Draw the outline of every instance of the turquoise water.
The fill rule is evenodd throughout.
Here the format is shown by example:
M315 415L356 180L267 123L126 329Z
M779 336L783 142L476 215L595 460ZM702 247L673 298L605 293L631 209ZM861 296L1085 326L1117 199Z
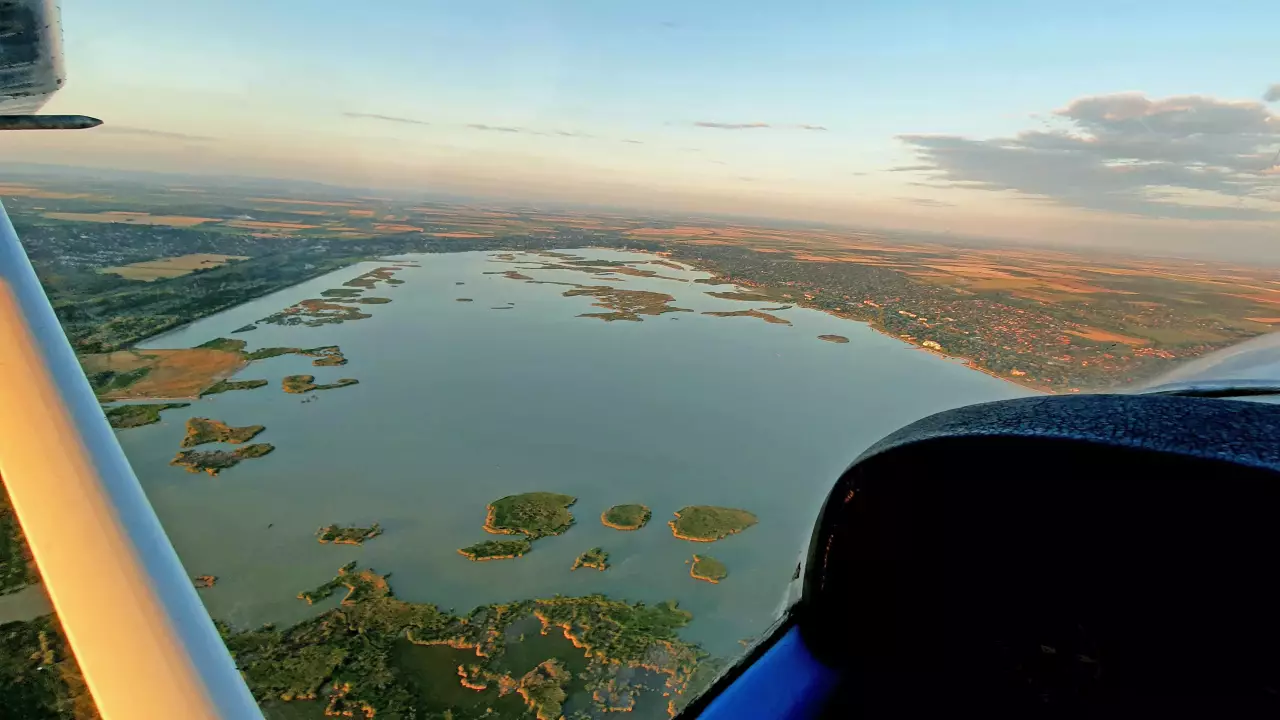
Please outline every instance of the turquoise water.
M476 605L538 596L593 594L650 602L673 598L695 615L683 636L717 654L733 654L774 620L826 492L845 467L868 445L906 423L949 407L1028 394L1020 388L881 335L862 324L799 308L776 312L793 326L680 312L610 324L576 315L594 310L591 297L562 297L565 287L516 281L483 272L513 269L483 252L410 256L422 266L397 272L406 283L365 293L394 300L366 308L373 318L316 328L263 325L251 333L229 332L385 263L352 267L208 318L148 342L145 347L190 347L219 336L244 338L251 347L340 345L350 362L345 367L312 367L308 358L286 356L253 363L236 378L266 378L268 387L213 396L164 414L162 423L117 434L189 574L218 575L217 587L201 592L212 614L240 626L292 622L316 611L294 596L325 581L350 559L387 573L398 596L464 612ZM535 489L575 494L577 525L563 535L539 540L524 558L473 564L455 550L490 537L480 529L489 500ZM168 465L192 415L268 428L255 441L272 442L277 451L211 477ZM707 274L642 265L678 279L603 278L565 270L521 270L536 279L655 290L676 296L675 305L703 311L771 306L712 298L707 285L688 282ZM695 503L747 508L761 518L757 527L711 545L676 541L665 524L675 510ZM361 547L319 545L313 534L321 524L376 522L387 532ZM603 527L598 517L609 505L646 503L655 515L647 528L628 534ZM321 383L354 376L360 385L319 393L312 403L280 390L283 375L313 373ZM731 575L717 586L692 580L686 562L696 550L725 561ZM610 570L569 572L576 555L596 545L610 552ZM653 256L593 250L578 253L589 258L648 260ZM819 341L824 332L848 336L848 345Z

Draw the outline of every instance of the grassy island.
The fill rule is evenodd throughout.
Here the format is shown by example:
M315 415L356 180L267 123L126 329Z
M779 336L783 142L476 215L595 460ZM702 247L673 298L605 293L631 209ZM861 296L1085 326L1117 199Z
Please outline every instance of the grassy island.
M250 445L231 451L218 450L208 451L187 450L179 452L169 464L186 467L188 471L193 473L204 472L215 476L221 471L237 465L243 460L261 457L273 451L275 446L267 443L260 443Z
M577 286L563 293L564 297L589 296L597 299L593 306L611 310L603 313L583 313L578 316L596 318L607 322L622 320L638 322L642 320L641 315L655 316L670 312L693 312L689 309L670 306L675 298L668 294L652 291L622 290L606 286Z
M775 299L770 295L758 292L742 291L724 292L708 291L705 293L710 296L722 299L745 301L770 301Z
M742 531L756 524L759 519L753 514L744 510L712 506L688 506L675 513L676 519L668 523L676 538L698 542L712 542Z
M396 598L385 576L351 563L343 567L335 578L297 596L312 604L341 593L340 606L285 628L269 626L239 633L220 623L226 643L255 697L269 711L291 701L312 700L318 707L307 716L454 718L458 720L535 715L544 720L561 717L569 689L583 693L589 714L630 706L618 696L637 691L636 674L653 673L647 687L655 696L668 692L675 710L691 699L700 665L715 665L698 646L681 640L677 634L693 617L672 602L649 605L612 600L601 595L531 599L481 606L464 615L455 615L431 604L407 602ZM525 644L549 642L566 649L531 654ZM530 627L530 641L512 629Z
M187 433L181 443L182 447L188 448L208 443L221 442L236 444L243 444L265 430L265 426L257 425L238 427L230 426L220 421L198 417L188 419L186 426Z
M253 331L257 329L257 325L251 323L232 330L232 333L241 333L246 332Z
M119 429L132 428L157 423L160 419L161 412L168 409L175 409L189 407L190 403L156 403L152 404L143 404L123 405L110 408L104 412L112 428Z
M193 578L193 584L198 589L205 589L214 587L214 586L218 577L210 575L203 575Z
M290 375L283 378L283 388L285 392L299 394L320 390L335 389L360 383L357 379L343 378L333 383L323 384L314 384L315 377L311 375Z
M642 528L651 518L651 511L647 506L636 504L625 504L611 507L602 514L601 521L605 526L619 530L632 531Z
M381 535L383 531L379 523L374 523L370 528L362 528L354 526L344 527L335 524L320 528L317 533L319 543L327 543L357 545L362 545L365 541Z
M726 311L702 312L703 315L718 317L753 317L761 319L772 324L780 324L791 325L790 321L784 319L760 310L750 309L752 310Z
M711 557L694 554L690 574L693 578L716 584L728 575L727 569L723 563Z
M353 298L361 296L364 291L362 289L350 288L338 288L334 289L328 289L321 292L320 295L326 298Z
M583 553L576 558L571 570L576 570L583 567L596 569L602 571L606 570L609 566L608 561L608 553L601 548L595 547Z
M817 336L819 339L830 342L841 344L848 343L849 339L844 336L832 334L825 334Z
M473 302L473 298L457 298L456 301L459 302Z
M480 561L517 558L531 551L532 545L528 539L517 539L515 540L493 540L481 542L458 550L459 554L473 561Z
M304 300L256 322L286 326L298 326L316 327L326 324L339 324L346 321L352 321L370 318L372 315L362 312L354 307L323 298L313 298Z
M259 388L267 385L269 381L262 379L254 379L240 381L220 380L200 393L200 397L238 390L247 390Z
M531 540L563 533L573 524L574 519L568 508L577 501L573 496L544 492L533 492L504 497L488 505L486 520L483 527L488 532L496 534L523 534Z

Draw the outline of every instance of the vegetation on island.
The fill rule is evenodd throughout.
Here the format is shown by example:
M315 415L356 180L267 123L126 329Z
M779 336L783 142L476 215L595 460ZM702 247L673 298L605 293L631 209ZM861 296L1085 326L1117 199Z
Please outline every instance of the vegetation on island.
M233 467L244 460L258 458L268 454L274 450L274 446L268 443L259 443L242 447L233 451L219 450L204 451L194 450L179 451L169 464L186 467L188 471L193 473L204 472L215 476L223 470Z
M532 546L530 541L524 538L512 540L494 540L484 541L458 550L459 554L473 561L479 561L518 558L531 550Z
M358 545L383 533L381 525L375 522L370 528L363 528L355 526L344 527L336 524L323 527L317 531L318 542L323 543Z
M198 589L205 589L214 587L218 577L211 575L201 575L193 578L193 585Z
M819 339L830 342L841 344L848 343L849 339L844 336L832 334L825 334L817 336Z
M456 299L457 302L473 302L473 298L463 298L461 297Z
M726 566L720 561L708 556L694 554L690 572L691 577L715 584L729 575Z
M238 353L242 352L247 345L247 341L239 339L221 338L215 338L199 345L194 349L207 349Z
M722 292L712 291L707 291L706 294L712 297L723 299L743 301L770 301L776 299L771 295L759 292L741 291Z
M522 534L532 540L565 532L575 521L568 508L576 502L576 497L548 492L533 492L509 496L496 500L487 506L487 516L483 527L488 532L496 534Z
M562 293L565 297L588 296L596 298L593 306L607 309L610 312L590 313L581 313L579 317L597 318L607 322L620 320L642 322L641 315L656 316L671 312L692 312L691 309L675 307L669 304L675 300L674 296L660 292L633 290L622 290L606 286L577 286Z
M245 359L250 361L267 359L283 355L294 354L313 357L313 366L336 366L345 365L347 360L338 346L324 346L307 349L288 347L276 347L264 348L243 354Z
M619 530L630 531L637 530L643 527L651 519L651 511L647 506L639 504L624 504L614 506L606 510L601 516L601 521L605 526Z
M253 379L236 381L226 380L220 380L200 393L200 397L240 390L247 390L259 388L267 385L268 381L264 379Z
M127 389L147 376L151 371L152 367L140 367L130 370L106 370L88 373L87 378L95 394L101 397L105 397L113 393Z
M246 332L253 331L257 329L257 324L247 324L232 330L232 333L241 333Z
M189 407L190 403L148 403L146 404L138 404L120 405L106 409L105 414L112 428L119 429L125 429L143 426L160 422L161 412L165 410Z
M28 720L96 720L100 718L77 663L56 617L51 613L26 622L11 622L0 626L0 717Z
M754 309L749 310L727 311L706 311L701 314L705 315L719 317L752 317L761 319L772 324L778 324L791 325L790 321L784 319L763 311Z
M357 379L347 378L340 379L333 383L321 384L315 384L313 375L290 375L283 378L283 390L288 393L301 394L313 391L340 388L360 383Z
M712 542L742 531L756 524L759 520L755 515L745 510L713 506L688 506L675 513L676 520L667 522L676 538L699 542Z
M360 299L350 300L343 300L339 302L354 302L362 304L369 304L373 305L386 304L393 302L390 298L380 297L365 297Z
M649 690L671 695L673 706L682 699L706 655L698 646L680 640L677 633L693 617L670 602L653 605L624 603L598 595L577 598L557 597L481 606L459 617L430 604L410 603L396 598L385 576L349 563L332 580L297 596L312 604L342 592L340 606L281 630L272 626L238 632L220 622L225 641L256 699L267 709L298 701L315 701L319 716L448 718L475 720L483 716L519 716L521 707L546 720L560 717L570 690L584 693L594 711L605 712L621 693L641 691L628 681L639 670L665 677L665 684ZM513 629L532 625L570 650L563 654L542 644L544 656L530 655Z
M352 306L321 298L304 299L291 306L258 321L258 323L272 324L284 326L298 326L317 327L327 324L338 324L348 321L367 319L373 316Z
M321 292L320 295L326 298L354 298L362 295L364 290L352 288L337 288L335 289L328 289Z
M241 444L248 441L265 430L265 426L255 425L238 427L230 426L220 421L199 417L189 418L186 424L186 435L181 442L181 446L187 448L209 443L223 442L233 444Z
M601 548L595 547L583 553L576 558L571 570L576 570L583 567L596 569L602 571L606 570L609 566L608 561L608 553Z

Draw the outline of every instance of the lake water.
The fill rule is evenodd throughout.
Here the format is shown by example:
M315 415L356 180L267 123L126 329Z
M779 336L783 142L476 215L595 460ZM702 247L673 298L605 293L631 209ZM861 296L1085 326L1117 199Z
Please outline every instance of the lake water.
M344 367L312 367L309 357L285 356L250 364L237 379L267 378L269 387L212 396L164 414L162 423L117 434L189 574L218 576L217 586L201 593L211 613L240 627L293 622L319 610L296 599L297 593L330 579L349 560L387 574L398 597L467 612L475 605L533 597L598 593L648 603L673 598L695 615L683 636L722 656L734 653L773 622L828 488L864 448L904 424L950 407L1029 394L1018 387L920 350L854 322L799 308L777 312L791 327L748 317L721 318L683 312L611 323L576 315L595 311L592 297L562 297L562 286L522 282L484 272L514 269L485 252L404 256L422 265L396 273L405 283L364 293L393 298L391 304L364 306L371 319L313 328L266 325L235 336L230 332L387 262L352 267L238 307L147 342L144 348L190 347L217 337L243 338L250 347L340 345L350 362ZM481 529L488 501L536 489L575 495L577 525L561 536L542 539L521 559L474 564L457 554L457 548L492 538ZM257 440L274 444L277 451L211 477L168 465L193 415L267 427ZM757 308L770 305L712 298L705 291L731 289L688 282L707 274L645 265L675 279L603 278L564 270L522 270L536 279L662 291L676 297L675 305L702 311ZM665 524L675 510L696 503L740 507L759 515L758 526L711 545L677 541ZM321 524L376 522L387 532L361 547L320 545L314 535ZM600 512L617 503L644 503L653 509L652 523L638 532L616 532L599 523ZM280 391L281 378L296 373L315 374L318 383L354 376L358 386L319 392L312 403ZM687 562L695 550L725 561L731 575L717 586L691 579ZM576 555L596 545L610 553L609 571L569 570ZM654 256L592 250L577 252L588 258L651 260ZM848 336L847 345L819 341L825 333Z

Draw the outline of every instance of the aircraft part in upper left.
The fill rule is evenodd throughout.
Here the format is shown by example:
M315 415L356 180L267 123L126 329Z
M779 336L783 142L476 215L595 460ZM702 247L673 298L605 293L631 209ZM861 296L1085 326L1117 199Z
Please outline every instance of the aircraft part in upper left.
M65 84L60 13L56 0L0 0L0 115L24 115L36 113Z

